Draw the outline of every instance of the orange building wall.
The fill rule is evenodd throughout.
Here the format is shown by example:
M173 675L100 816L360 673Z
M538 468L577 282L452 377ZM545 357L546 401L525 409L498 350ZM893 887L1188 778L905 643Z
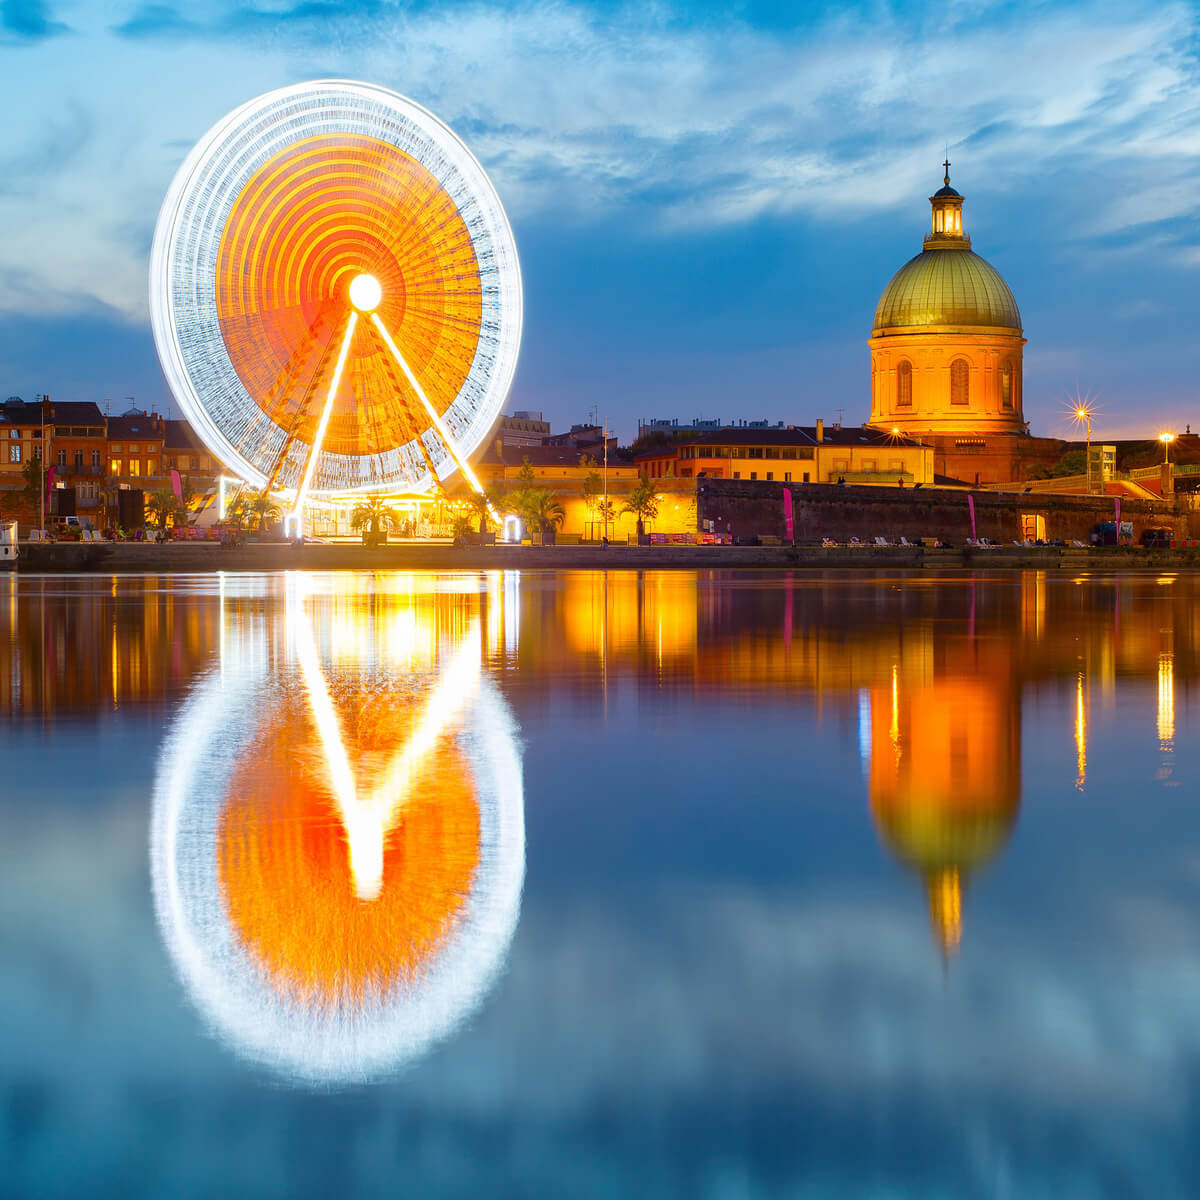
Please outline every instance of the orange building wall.
M872 374L872 425L914 436L927 433L1018 434L1024 430L1022 407L1022 350L1026 339L1009 331L966 330L949 327L923 327L917 332L893 331L870 338ZM966 405L951 404L951 363L961 357L969 365L969 399ZM905 358L912 364L912 406L898 406L898 367ZM1013 399L1011 410L1002 407L1001 368L1006 359L1013 364Z

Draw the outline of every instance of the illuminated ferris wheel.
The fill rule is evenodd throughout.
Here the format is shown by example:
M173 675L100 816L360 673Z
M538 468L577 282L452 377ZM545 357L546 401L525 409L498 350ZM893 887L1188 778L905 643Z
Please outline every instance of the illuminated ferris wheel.
M415 102L379 86L328 79L279 89L248 102L217 123L189 154L167 193L157 224L151 262L151 312L155 341L169 386L201 439L229 469L254 487L290 495L296 516L309 496L362 492L429 493L457 469L477 492L482 490L468 462L500 413L515 371L522 324L521 279L512 232L495 190L471 152L447 126Z

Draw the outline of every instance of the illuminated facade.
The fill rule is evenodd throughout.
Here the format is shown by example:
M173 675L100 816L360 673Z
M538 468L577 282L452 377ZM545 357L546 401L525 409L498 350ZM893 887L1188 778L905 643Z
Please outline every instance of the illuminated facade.
M256 487L291 495L297 513L308 495L361 492L428 493L456 470L473 479L468 461L499 415L515 371L522 321L521 285L515 245L499 199L479 164L453 132L420 106L386 89L349 81L327 80L284 88L252 100L210 129L180 168L160 212L151 262L151 312L156 343L169 384L199 437L230 470Z

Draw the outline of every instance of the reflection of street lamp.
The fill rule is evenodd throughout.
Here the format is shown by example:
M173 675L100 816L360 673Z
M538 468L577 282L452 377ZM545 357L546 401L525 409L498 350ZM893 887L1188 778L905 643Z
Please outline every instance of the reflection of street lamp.
M1169 463L1169 450L1170 444L1175 440L1176 434L1168 432L1163 432L1159 434L1159 440L1164 446L1164 464Z

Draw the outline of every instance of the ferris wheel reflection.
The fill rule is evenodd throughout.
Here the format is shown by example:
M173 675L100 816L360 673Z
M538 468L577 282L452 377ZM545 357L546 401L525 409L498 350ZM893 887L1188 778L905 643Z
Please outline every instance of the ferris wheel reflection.
M281 605L246 590L223 592L219 664L188 699L161 752L155 793L151 848L156 910L163 937L187 991L213 1029L238 1051L296 1080L334 1084L378 1077L404 1066L454 1029L479 1005L500 972L518 918L524 870L523 794L515 725L505 703L481 670L486 595L438 591L389 580L367 594L340 590L335 577L323 578L290 575Z

